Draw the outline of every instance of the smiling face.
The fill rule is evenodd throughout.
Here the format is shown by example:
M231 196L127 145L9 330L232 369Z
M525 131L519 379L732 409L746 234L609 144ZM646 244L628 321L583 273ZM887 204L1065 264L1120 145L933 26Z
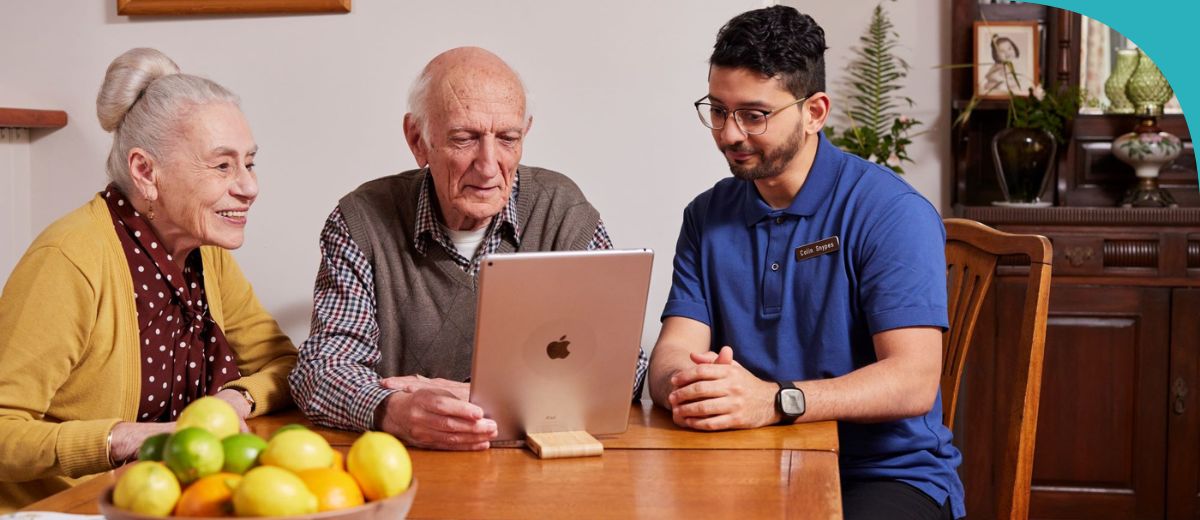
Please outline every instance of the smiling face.
M766 179L779 176L786 170L810 136L806 136L803 125L804 103L785 108L769 115L766 133L758 135L746 135L733 121L732 111L740 109L758 109L770 112L797 99L785 87L780 79L768 77L746 68L731 68L714 66L710 69L708 98L713 105L726 109L730 115L722 130L712 130L713 138L725 157L734 176L747 180Z
M1014 43L1009 38L998 38L994 40L995 59L997 63L1013 62L1018 58L1019 54Z
M156 217L151 223L170 251L180 258L193 248L203 245L212 245L234 250L242 245L248 210L259 194L254 164L257 147L245 118L236 106L226 103L211 103L192 107L182 116L177 139L168 145L166 155L160 163L157 177L157 200L153 203Z
M450 51L431 62L432 83L425 104L427 121L423 124L410 114L406 116L405 129L409 144L419 164L429 166L444 224L452 229L473 230L486 226L507 204L522 152L523 141L531 123L525 116L525 94L514 73L495 56L478 49Z

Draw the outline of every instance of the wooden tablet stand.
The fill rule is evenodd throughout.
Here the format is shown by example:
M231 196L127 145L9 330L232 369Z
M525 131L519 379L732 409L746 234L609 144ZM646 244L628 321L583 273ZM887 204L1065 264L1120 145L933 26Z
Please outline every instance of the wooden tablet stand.
M591 435L585 431L566 431L558 432L528 433L526 439L527 446L541 459L599 456L603 454L603 445Z

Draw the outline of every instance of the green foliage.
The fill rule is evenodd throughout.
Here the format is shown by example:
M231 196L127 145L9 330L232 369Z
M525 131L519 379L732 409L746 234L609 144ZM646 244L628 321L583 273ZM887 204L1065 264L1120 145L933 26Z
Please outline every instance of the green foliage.
M1064 129L1068 121L1072 120L1078 112L1083 99L1080 87L1052 88L1048 91L1044 91L1041 86L1030 87L1027 96L1014 96L1010 98L1008 117L1008 126L1015 128L1041 129L1049 132L1061 143L1065 143Z
M1077 114L1081 105L1089 103L1084 92L1078 86L1066 87L1059 85L1046 90L1039 84L1028 88L1026 95L1017 95L1010 91L1010 97L1008 101L1007 126L1013 128L1041 129L1050 132L1061 145L1067 141L1064 131ZM977 96L971 98L955 120L956 125L965 126L980 101Z
M868 29L860 39L860 46L855 49L857 56L847 66L852 93L848 98L846 115L850 125L839 133L833 126L826 126L825 133L832 143L849 152L882 165L888 166L898 173L903 173L901 162L911 162L906 149L911 143L910 129L922 123L900 115L899 106L902 101L911 107L912 100L895 93L902 88L901 80L906 77L909 65L893 53L899 45L899 37L882 5L876 5Z

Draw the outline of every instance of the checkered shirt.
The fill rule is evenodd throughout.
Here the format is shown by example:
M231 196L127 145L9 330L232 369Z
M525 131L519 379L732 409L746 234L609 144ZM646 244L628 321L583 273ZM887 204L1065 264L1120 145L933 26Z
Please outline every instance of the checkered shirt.
M376 297L373 270L364 253L353 240L340 209L335 207L327 219L320 238L322 256L314 290L314 306L310 336L300 345L298 362L289 379L294 400L313 422L322 426L358 431L373 430L376 410L386 397L396 391L382 387L375 369L382 355L378 345L380 333L376 317ZM430 175L426 172L419 192L413 245L418 254L425 255L432 243L442 248L463 271L477 276L481 257L496 251L506 239L519 246L520 226L516 209L519 186L519 174L514 179L514 185L507 204L492 221L474 258L468 259L461 255L438 221L434 204L436 200ZM649 359L640 347L632 397L640 399ZM587 250L609 249L613 247L604 225L600 220Z

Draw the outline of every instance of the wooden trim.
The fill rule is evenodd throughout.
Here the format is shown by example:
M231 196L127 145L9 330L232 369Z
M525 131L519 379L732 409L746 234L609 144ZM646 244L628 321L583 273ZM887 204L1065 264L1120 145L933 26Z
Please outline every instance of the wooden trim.
M323 12L346 13L351 11L351 0L117 0L117 15L191 15L236 14L290 13L318 13Z
M1200 225L1200 208L1147 208L1081 207L1020 208L981 206L958 206L953 213L957 216L986 223L993 226L1006 224L1029 225L1063 224L1068 225L1178 225L1191 226Z
M59 110L41 110L0 107L0 127L31 128L51 128L55 129L65 127L68 121L67 112Z

